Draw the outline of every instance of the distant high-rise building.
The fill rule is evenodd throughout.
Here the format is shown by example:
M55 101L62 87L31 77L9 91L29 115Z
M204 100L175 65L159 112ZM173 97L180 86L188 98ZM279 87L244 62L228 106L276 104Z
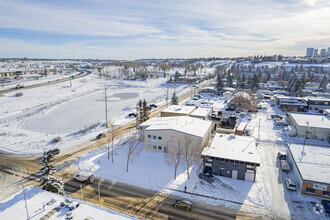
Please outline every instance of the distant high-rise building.
M318 56L318 49L314 49L314 55L313 53L314 57L317 56Z
M326 49L321 49L320 52L320 56L325 56L326 54Z
M330 56L330 47L328 47L327 55Z
M312 57L313 55L314 48L307 48L306 55L308 57Z

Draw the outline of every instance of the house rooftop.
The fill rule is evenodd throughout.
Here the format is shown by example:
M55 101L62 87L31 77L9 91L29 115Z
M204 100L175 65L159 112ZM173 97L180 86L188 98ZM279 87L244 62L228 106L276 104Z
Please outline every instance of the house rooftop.
M203 137L207 131L208 131L211 126L211 122L191 117L185 116L180 116L178 117L157 117L150 119L147 121L139 125L139 127L148 127L144 130L146 131L155 130L173 130L184 133L199 137Z
M308 127L310 127L325 128L330 129L330 119L328 116L321 114L310 114L292 113L287 113L290 114L297 124L302 127L307 126L307 123L305 122L308 122Z
M299 144L293 144L288 147L292 155L301 175L303 180L308 180L317 182L330 184L330 151L329 147L303 145Z
M189 114L197 108L194 106L177 105L172 105L167 108L163 110L162 111L162 112L171 113L172 113Z
M260 159L255 146L255 138L243 136L233 136L220 134L216 134L210 146L205 148L202 153L203 156L207 156L227 159L248 162L253 163L260 164Z

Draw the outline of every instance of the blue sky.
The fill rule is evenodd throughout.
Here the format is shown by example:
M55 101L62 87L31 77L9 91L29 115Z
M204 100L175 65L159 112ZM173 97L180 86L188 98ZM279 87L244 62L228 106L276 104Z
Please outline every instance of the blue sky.
M202 57L232 57L254 55L271 55L275 54L292 55L304 55L307 47L325 48L330 46L330 2L326 0L262 0L198 0L178 0L174 1L146 0L137 1L133 0L54 0L50 1L44 0L0 0L0 57L68 58L132 59L147 58L164 58L175 57L179 58Z

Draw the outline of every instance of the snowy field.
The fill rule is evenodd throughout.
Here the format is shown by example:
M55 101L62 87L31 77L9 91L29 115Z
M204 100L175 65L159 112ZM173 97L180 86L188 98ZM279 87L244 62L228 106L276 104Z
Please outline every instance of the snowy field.
M122 124L131 120L127 115L131 112L135 112L135 106L139 99L145 99L149 103L164 104L167 87L169 85L169 97L174 91L174 86L176 86L176 92L180 94L191 90L188 85L172 84L167 85L166 80L162 77L155 79L149 79L145 81L111 80L101 79L96 75L90 75L73 81L71 88L69 82L65 82L48 86L30 89L23 91L24 95L20 97L15 97L15 92L5 94L0 99L0 151L18 154L37 154L54 147L62 149L72 146L92 137L105 130L104 88L107 87L108 118L115 124ZM51 140L58 136L62 138L62 142L53 145ZM82 132L84 128L88 132Z
M29 187L24 190L25 192L27 206L30 219L40 219L53 209L53 208L60 207L60 203L65 201L66 197L55 194L37 188ZM112 219L116 220L123 219L133 219L133 218L91 205L87 203L75 199L71 201L75 204L79 203L79 206L75 209L71 211L72 213L73 219L87 219L85 218L94 219L105 220ZM6 220L13 219L27 219L27 215L26 211L23 191L21 191L1 202L0 207L0 219ZM50 219L66 219L66 214L70 211L68 207L61 207Z

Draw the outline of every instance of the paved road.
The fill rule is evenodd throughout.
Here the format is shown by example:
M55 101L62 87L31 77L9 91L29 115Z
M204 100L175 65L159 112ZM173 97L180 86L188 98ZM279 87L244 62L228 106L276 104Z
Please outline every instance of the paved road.
M22 88L17 89L13 88L12 89L0 90L0 95L3 94L16 91L24 90L32 88L42 87L43 86L47 86L53 84L61 83L67 81L72 80L71 76L66 78L53 81L50 81L42 83L26 86ZM87 72L85 73L80 75L76 75L73 80L76 79L87 76L87 75L91 74L91 72Z
M106 207L134 216L145 219L233 219L237 217L252 219L257 217L251 214L242 213L222 207L218 207L208 206L204 204L195 204L194 210L189 212L185 210L172 208L173 197L161 192L155 192L115 182L101 180L101 196L104 198ZM23 157L0 154L0 180L5 181L0 189L2 192L8 189L14 185L20 186L23 184L38 185L36 174L39 168L38 161L38 157ZM80 144L75 146L56 157L57 169L60 171L54 175L62 177L65 183L65 191L72 196L81 199L80 183L73 181L73 176L77 171L75 170L77 159L96 149L105 145L111 137L111 133L107 133L106 137L99 140L87 140ZM98 179L95 183L88 185L83 184L83 189L84 199L93 203L98 203L98 192L97 187ZM135 130L136 123L135 119L128 123L116 128L116 137L125 134L131 130ZM160 113L166 106L162 106L152 112L150 117L154 117ZM180 101L190 97L190 91L180 97ZM12 180L10 176L16 176Z

